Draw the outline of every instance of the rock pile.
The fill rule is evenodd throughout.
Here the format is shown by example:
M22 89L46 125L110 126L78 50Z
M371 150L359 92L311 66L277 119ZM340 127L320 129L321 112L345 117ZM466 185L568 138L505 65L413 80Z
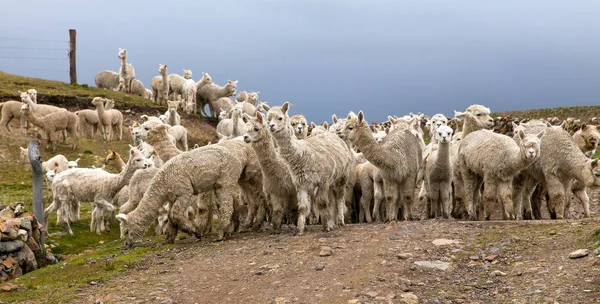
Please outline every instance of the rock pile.
M33 215L26 212L24 204L19 202L8 206L0 205L0 281L4 281L18 277L25 273L32 271L48 264L54 263L56 259L51 252L47 252L41 253L40 246L41 227Z

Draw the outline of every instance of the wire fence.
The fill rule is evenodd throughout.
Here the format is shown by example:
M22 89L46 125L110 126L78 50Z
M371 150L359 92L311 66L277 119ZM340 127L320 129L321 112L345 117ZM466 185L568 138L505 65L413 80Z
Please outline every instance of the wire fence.
M69 40L41 39L35 39L4 37L0 37L0 70L2 70L22 75L35 76L60 80L68 78L69 68Z

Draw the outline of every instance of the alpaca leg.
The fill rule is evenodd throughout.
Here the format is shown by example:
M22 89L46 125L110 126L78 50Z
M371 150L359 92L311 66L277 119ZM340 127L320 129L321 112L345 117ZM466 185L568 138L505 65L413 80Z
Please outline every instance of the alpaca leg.
M399 184L401 197L398 198L402 200L403 204L404 220L414 220L413 215L414 192L416 176L412 176L407 179L403 183Z
M484 179L483 202L483 216L485 220L490 220L491 215L498 200L498 185L495 181L488 179Z
M578 200L582 203L584 210L584 217L589 218L590 216L589 201L589 197L587 193L585 186L583 189L578 189L574 191L573 192L573 193Z
M536 219L542 219L541 210L542 201L546 198L548 208L550 205L549 197L546 188L548 187L544 184L540 183L533 190L533 192L530 197L531 204L533 217Z
M571 188L572 190L572 181L574 180L569 180L563 183L563 184L565 196L564 203L564 219L569 219L571 214L570 209L571 202L570 195L572 193Z
M450 181L447 181L440 183L439 194L440 205L443 218L447 219L450 218L451 202L451 185Z
M376 221L384 221L383 216L384 213L381 212L382 207L386 204L382 204L383 201L384 203L385 197L385 193L382 182L374 182L373 185L374 195L373 216L373 220Z
M321 217L321 220L324 232L328 232L332 230L335 226L335 216L334 218L335 202L332 200L330 204L330 196L329 185L322 185L324 186L319 186L315 195L314 201L319 209L319 213Z
M462 185L464 190L463 195L464 204L466 209L467 216L469 220L476 220L476 217L474 207L474 199L476 196L477 180L477 176L474 175L468 172L468 170L463 170L466 172L462 172ZM457 190L455 187L455 195L457 194Z
M513 207L512 192L513 194L512 180L504 181L498 184L497 192L499 200L502 204L503 208L503 220L515 220L516 218Z
M281 197L280 195L272 194L271 193L272 215L271 220L273 227L273 233L276 234L282 233L281 232L282 219L283 215L284 209L283 207L285 198Z
M249 229L253 222L255 218L257 211L257 206L253 200L249 199L248 196L247 191L250 191L246 189L245 192L243 189L241 195L245 198L246 198L248 212L243 225L243 230Z
M428 184L430 184L428 188L428 200L429 218L435 218L439 216L441 216L441 210L438 205L440 204L440 187L439 183L435 182L431 182Z
M384 180L384 189L386 205L386 212L387 222L397 222L398 204L397 206L399 188L398 189L396 184L390 181Z
M341 226L345 226L345 222L346 204L346 188L343 184L339 187L334 187L333 190L334 190L334 194L337 204L335 209L337 213L336 214L336 224L340 225Z
M466 205L464 183L463 178L461 172L457 169L452 183L453 187L453 203L452 216L457 219L462 218L468 218L468 210Z
M123 136L123 126L122 122L118 124L117 125L117 133L119 137L119 141L121 141Z
M44 223L46 223L44 229L47 234L48 231L48 218L51 213L58 211L61 205L61 201L56 198L58 197L55 197L51 205L47 207L44 211Z
M77 130L76 128L72 129L69 130L69 133L72 140L73 149L76 149L78 146L79 134L78 136Z
M99 123L98 126L98 128L104 142L106 142L107 141L105 127L102 123Z
M222 187L215 191L216 196L218 205L219 217L219 224L217 241L221 241L224 240L226 229L230 228L234 202L233 203L234 189L231 185L226 187Z
M257 205L257 214L254 222L253 229L254 231L258 231L261 227L264 220L265 222L266 214L266 208L267 201L265 196L263 192L261 190L260 192L255 195L254 194L254 199Z
M374 183L371 182L367 183L363 183L365 184L361 187L362 191L362 195L360 199L360 206L361 212L364 212L364 219L367 223L371 223L372 221L371 213L369 207L370 209L370 204L373 199L374 195L373 190L373 184ZM360 217L362 223L363 217Z
M564 219L565 201L566 197L563 185L558 177L548 174L546 177L547 187L550 197L548 204L548 208L550 215L551 219Z
M307 188L300 188L297 193L298 209L298 216L297 223L298 235L303 235L305 230L305 225L306 217L311 207L311 203L309 199L309 194Z

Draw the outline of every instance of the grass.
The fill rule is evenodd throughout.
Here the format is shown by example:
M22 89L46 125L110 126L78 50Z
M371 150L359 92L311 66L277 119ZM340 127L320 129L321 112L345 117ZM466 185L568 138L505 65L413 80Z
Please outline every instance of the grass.
M163 107L152 104L149 100L138 96L91 87L85 84L79 85L72 85L63 82L22 76L0 72L0 101L12 99L19 100L18 90L23 91L34 87L38 92L38 99L49 98L54 99L47 103L59 104L68 99L86 98L90 99L97 96L105 97L116 100L119 106L125 106L129 107L136 106L141 106L151 108L162 109Z
M0 301L7 303L27 301L35 303L64 302L73 299L81 288L85 288L92 282L100 283L114 277L128 269L135 268L147 253L168 248L168 246L152 247L142 247L121 252L123 241L119 239L119 228L116 222L111 226L110 233L97 234L89 231L90 215L90 203L83 203L81 213L81 220L72 225L74 236L62 236L63 226L56 226L56 216L51 214L48 225L50 235L46 240L46 244L51 245L53 253L66 259L56 264L42 268L16 279L13 283L23 285L25 289L0 294ZM66 107L78 106L95 96L105 96L116 100L121 107L136 107L146 112L156 107L148 100L135 96L88 87L84 85L72 86L63 82L24 77L0 72L0 101L11 99L18 99L18 90L23 91L30 88L37 88L40 101L44 98L44 103L61 104ZM18 128L14 128L16 135L8 134L0 129L0 204L6 204L18 201L24 202L28 211L32 213L32 174L28 163L19 162L19 146L26 147L29 140ZM101 167L109 149L117 151L126 161L130 142L126 141L114 141L109 143L80 139L78 148L74 151L69 147L58 145L55 153L45 150L42 145L40 152L44 160L56 154L64 154L70 161L80 157L79 167ZM44 183L44 195L45 207L52 201L51 194ZM108 171L117 172L112 168L107 168ZM17 126L15 121L12 126Z

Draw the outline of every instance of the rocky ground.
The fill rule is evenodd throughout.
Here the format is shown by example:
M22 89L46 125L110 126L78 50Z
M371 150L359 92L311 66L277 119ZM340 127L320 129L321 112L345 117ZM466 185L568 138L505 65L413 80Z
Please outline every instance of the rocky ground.
M591 232L600 226L600 218L584 220L501 222L462 222L450 220L433 220L392 224L372 224L350 225L330 233L321 233L316 226L310 227L310 233L300 237L292 236L290 230L278 236L261 233L243 233L223 242L180 240L175 248L147 257L138 267L109 282L97 283L81 290L75 302L132 303L600 303L600 259L592 254L576 259L568 257L573 251L590 247L595 240Z

